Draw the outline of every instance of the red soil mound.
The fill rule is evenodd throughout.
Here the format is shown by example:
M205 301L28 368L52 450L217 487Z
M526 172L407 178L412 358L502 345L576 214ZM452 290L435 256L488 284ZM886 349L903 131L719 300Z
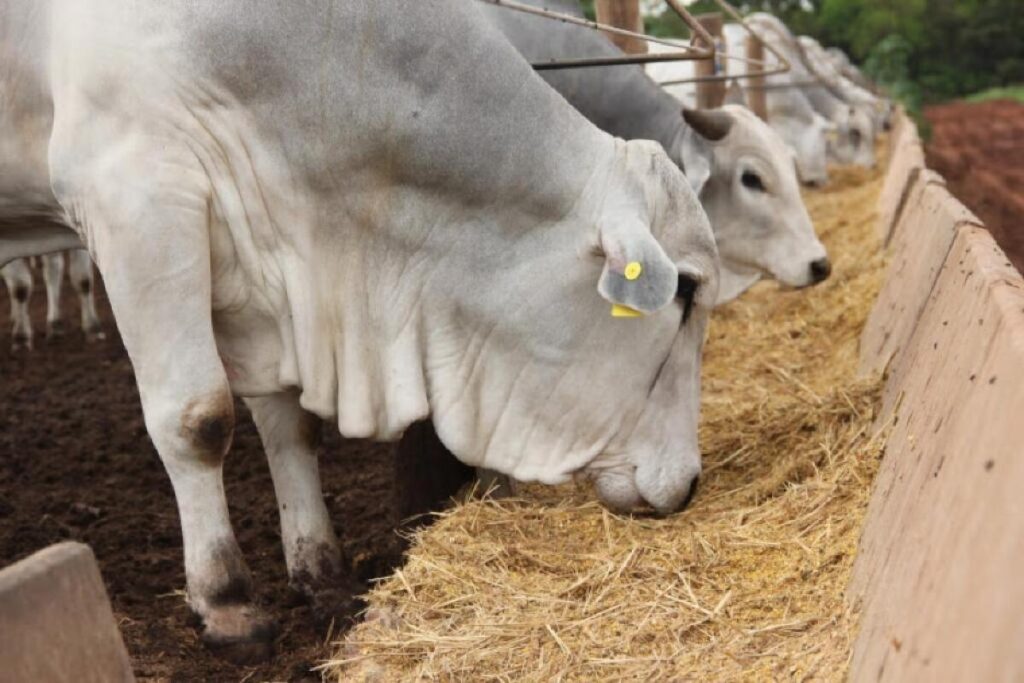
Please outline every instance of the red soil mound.
M994 101L976 104L958 102L932 107L924 112L932 127L932 137L927 149L928 164L946 178L951 191L981 218L1018 270L1024 272L1024 158L1024 104L1008 101Z

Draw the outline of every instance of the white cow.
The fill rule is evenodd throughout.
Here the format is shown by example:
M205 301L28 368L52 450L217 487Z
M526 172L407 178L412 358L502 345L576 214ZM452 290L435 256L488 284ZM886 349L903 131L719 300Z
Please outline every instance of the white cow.
M22 348L32 349L34 332L29 314L28 304L33 288L32 271L26 259L18 259L0 268L0 276L4 281L11 301L12 335L12 349L16 351ZM104 338L95 304L94 277L91 259L86 251L79 249L67 253L71 283L79 298L82 328L88 342ZM64 332L61 305L61 292L66 264L65 253L58 252L42 255L43 275L47 296L46 334L48 338L59 336Z
M774 278L791 287L807 287L823 281L831 272L825 249L817 237L800 194L792 151L767 125L742 106L728 106L709 112L683 108L678 102L657 86L638 65L545 71L541 75L583 115L606 132L627 139L650 139L661 143L672 160L684 171L709 217L723 265L718 304L734 299L762 277ZM615 57L624 54L602 34L591 29L489 6L484 12L526 58L535 63L577 57ZM570 14L582 14L576 0L528 0L528 4L545 5Z
M838 135L837 126L818 113L802 91L792 88L782 89L771 87L765 93L769 126L795 151L798 175L801 181L812 186L824 186L828 181L828 150L832 140ZM739 24L727 24L724 28L727 54L745 59L747 33ZM753 68L740 61L725 59L729 72L746 73ZM728 97L730 101L746 104L746 98L742 96L743 90L737 85L730 85ZM658 80L673 80L659 76ZM743 81L744 86L748 85L750 81Z
M320 490L313 447L317 417L333 419L344 436L395 439L413 422L431 415L442 442L461 459L524 480L551 483L591 477L602 502L621 511L645 504L665 514L685 505L701 469L697 433L701 345L718 284L716 248L706 216L682 173L653 142L623 142L590 125L539 77L471 3L461 0L306 3L283 0L272 2L161 3L0 0L0 87L15 94L0 109L0 138L37 128L31 147L49 152L30 174L40 185L0 186L0 257L50 251L79 234L95 259L136 374L147 428L172 481L182 521L188 600L204 624L204 639L239 660L267 655L272 623L252 602L251 579L229 523L221 473L234 425L232 394L246 396L267 451L280 507L286 559L292 584L314 600L348 594L344 567ZM40 209L73 227L39 222Z
M834 67L848 79L863 88L870 91L872 88L870 81L852 61L850 58L841 48L833 46L826 48L826 52L832 62Z
M832 91L848 104L861 112L864 117L872 122L872 134L884 128L888 107L885 102L847 77L836 64L833 58L817 40L808 36L800 36L799 41L807 60L813 65L815 73L826 81Z
M880 104L881 113L876 119L881 129L888 131L891 127L892 117L895 110L893 102L889 98L879 95L876 85L853 63L848 55L841 49L837 47L828 47L826 53L834 67L848 80L876 97Z
M776 106L783 109L803 109L806 100L820 114L837 127L837 135L829 137L828 153L830 158L840 164L854 164L867 167L874 166L874 131L871 119L863 112L844 101L809 69L799 42L781 20L767 13L753 13L746 20L755 32L783 54L792 67L789 72L766 77L769 99L782 100L777 104L769 103L770 108ZM728 25L725 32L729 53L746 57L746 41L748 34L737 25ZM768 52L765 57L770 66L779 62Z

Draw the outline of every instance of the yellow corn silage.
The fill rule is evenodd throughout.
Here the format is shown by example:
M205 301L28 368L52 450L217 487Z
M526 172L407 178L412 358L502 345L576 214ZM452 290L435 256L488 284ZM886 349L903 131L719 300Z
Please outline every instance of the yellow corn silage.
M367 620L347 634L325 669L340 680L532 680L536 681L661 680L839 680L847 668L856 622L844 594L882 445L875 423L881 382L857 379L858 338L882 281L884 258L874 230L882 172L836 168L829 188L806 193L808 207L834 264L833 278L817 288L791 292L766 282L714 314L705 353L701 437L705 468L698 496L685 512L668 519L623 517L604 511L586 488L531 486L516 500L463 501L415 536L406 565L372 589Z

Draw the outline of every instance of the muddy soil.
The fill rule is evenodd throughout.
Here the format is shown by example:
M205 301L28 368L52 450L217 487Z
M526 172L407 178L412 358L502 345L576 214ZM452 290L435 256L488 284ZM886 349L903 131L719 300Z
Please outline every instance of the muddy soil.
M932 138L927 147L928 165L946 177L949 189L982 220L1019 271L1024 272L1024 104L1010 101L993 101L976 104L957 102L927 108L925 115L932 127Z
M218 660L205 650L183 598L184 578L180 529L170 483L146 433L133 374L101 289L99 303L108 340L88 345L77 328L54 340L37 337L35 352L11 353L6 295L0 301L0 567L53 543L70 538L88 543L95 552L139 680L198 681L281 681L320 680L310 669L331 653L315 630L309 608L289 596L271 481L254 425L242 403L237 404L238 425L224 476L235 531L253 573L259 599L280 620L276 659L260 667L242 668ZM396 531L402 517L439 508L467 472L445 460L441 470L422 457L409 462L429 428L418 427L403 447L343 440L326 424L320 460L327 503L353 572L364 582L389 574L401 561L405 544ZM38 332L43 329L45 300L39 273L31 310ZM65 290L68 320L77 320L77 304ZM349 625L337 623L336 634Z

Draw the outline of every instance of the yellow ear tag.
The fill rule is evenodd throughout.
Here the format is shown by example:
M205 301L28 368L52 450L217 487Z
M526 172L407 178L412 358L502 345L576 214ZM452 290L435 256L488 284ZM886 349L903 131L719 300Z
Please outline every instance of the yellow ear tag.
M611 310L612 317L621 318L636 318L643 317L645 314L632 308L614 303Z
M617 304L613 304L611 312L612 317L621 318L634 318L643 317L644 313L623 305ZM643 269L641 263L634 261L627 264L623 273L626 280L631 281L635 281L641 276Z

